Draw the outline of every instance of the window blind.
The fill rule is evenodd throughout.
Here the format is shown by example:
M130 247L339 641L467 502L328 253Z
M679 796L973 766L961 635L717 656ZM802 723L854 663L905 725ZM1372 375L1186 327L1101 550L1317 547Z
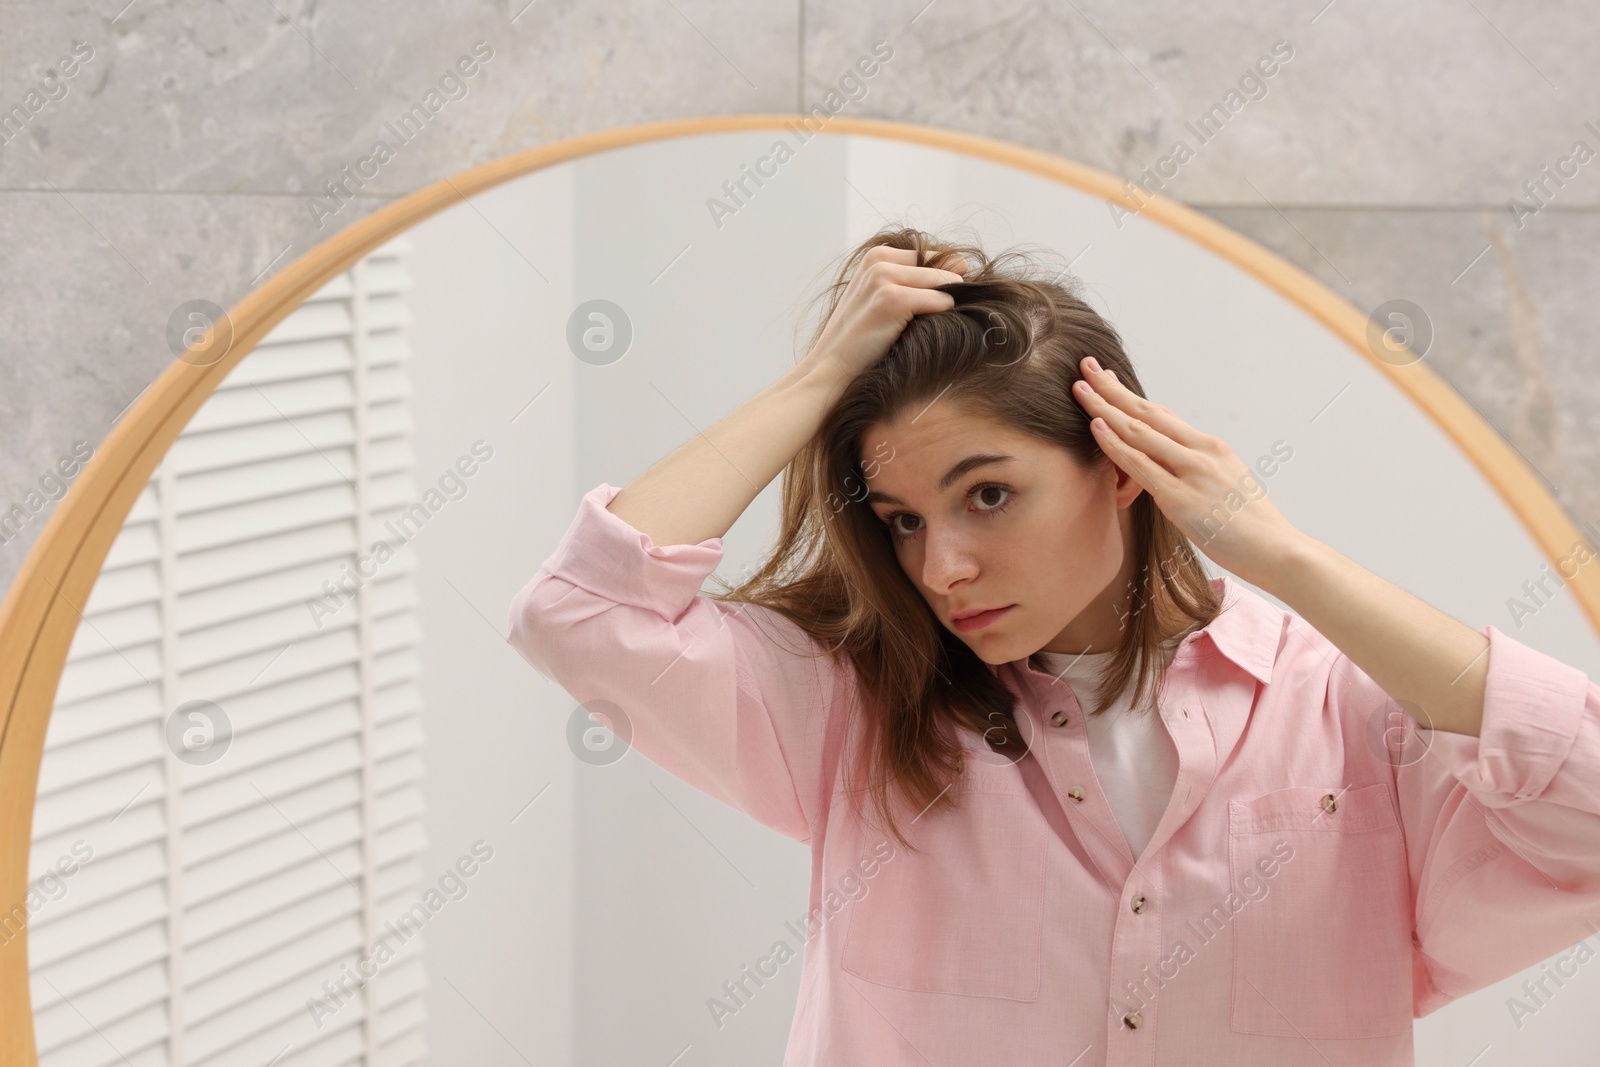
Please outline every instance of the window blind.
M375 568L368 559L385 523L415 499L404 255L411 249L403 235L358 262L284 319L205 402L140 494L84 606L47 733L34 820L27 908L36 1039L42 1067L111 1065L409 1065L423 1060L424 934L419 933L373 973L358 964L420 892L423 800L414 559L404 550Z

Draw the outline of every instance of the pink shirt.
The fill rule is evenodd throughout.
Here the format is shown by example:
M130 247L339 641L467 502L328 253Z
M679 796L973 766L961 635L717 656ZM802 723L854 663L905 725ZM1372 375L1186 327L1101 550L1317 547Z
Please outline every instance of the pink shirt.
M1179 767L1179 755L1165 723L1159 715L1131 708L1131 686L1113 698L1099 715L1084 715L1086 741L1095 778L1135 858L1143 853L1168 808ZM1114 656L1114 652L1071 654L1038 653L1041 667L1059 683L1069 688L1081 706L1086 699L1092 704L1094 690ZM1164 654L1169 664L1174 647Z
M1486 625L1490 648L1482 737L1402 730L1397 706L1325 637L1229 577L1214 579L1226 609L1176 651L1160 710L1180 756L1170 805L1137 863L1094 775L1079 706L1070 689L1021 661L990 668L1020 695L1018 716L1033 753L1013 764L971 734L958 783L959 811L896 814L919 854L851 817L837 786L844 710L855 682L794 625L770 610L709 600L699 590L723 556L721 539L662 547L604 508L618 489L603 483L586 494L565 537L510 605L510 644L579 701L611 700L631 718L631 746L669 772L812 849L811 924L785 1067L976 1065L1169 1066L1413 1065L1412 1019L1583 941L1600 898L1600 689L1581 672Z

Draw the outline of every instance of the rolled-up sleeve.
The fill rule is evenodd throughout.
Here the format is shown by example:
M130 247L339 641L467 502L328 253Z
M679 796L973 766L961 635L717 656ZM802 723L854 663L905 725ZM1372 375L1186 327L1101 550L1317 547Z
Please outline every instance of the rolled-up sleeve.
M602 483L582 497L576 516L552 554L510 602L508 641L528 663L562 686L580 705L606 700L625 715L630 747L669 773L797 841L808 842L832 786L823 769L825 726L840 695L840 669L817 641L781 613L758 605L725 603L701 594L702 585L724 556L722 538L663 547L605 508L621 489Z
M1408 849L1415 906L1414 1015L1422 1017L1452 1000L1514 974L1596 934L1591 918L1600 913L1600 689L1581 671L1525 645L1490 625L1478 630L1490 640L1481 736L1421 729L1392 764ZM1363 673L1355 688L1367 690L1368 707L1385 698Z

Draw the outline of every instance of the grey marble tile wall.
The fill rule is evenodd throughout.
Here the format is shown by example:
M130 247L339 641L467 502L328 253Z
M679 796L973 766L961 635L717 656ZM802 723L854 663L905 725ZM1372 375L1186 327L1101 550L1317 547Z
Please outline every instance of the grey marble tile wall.
M1457 0L1118 4L1100 0L963 4L950 0L694 0L317 3L306 0L101 0L55 4L0 2L0 160L0 513L29 501L27 522L0 545L0 583L9 584L53 506L49 477L61 458L99 445L115 419L170 359L167 320L182 303L203 298L227 307L338 228L419 186L519 149L611 127L686 116L809 109L856 56L880 38L892 42L894 59L849 113L976 132L1060 154L1162 189L1299 264L1364 310L1403 297L1427 309L1436 338L1427 358L1538 470L1576 521L1600 518L1600 385L1596 384L1600 147L1600 12L1588 4ZM379 131L456 70L474 69L448 85L445 107L334 212L317 206L326 183L369 154Z

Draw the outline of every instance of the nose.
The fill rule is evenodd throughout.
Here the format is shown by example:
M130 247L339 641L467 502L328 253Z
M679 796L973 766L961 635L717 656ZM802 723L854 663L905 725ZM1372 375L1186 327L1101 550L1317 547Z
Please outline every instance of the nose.
M956 583L974 578L979 570L976 558L960 536L954 531L938 532L930 528L926 532L926 548L923 563L923 583L931 591L942 596Z

